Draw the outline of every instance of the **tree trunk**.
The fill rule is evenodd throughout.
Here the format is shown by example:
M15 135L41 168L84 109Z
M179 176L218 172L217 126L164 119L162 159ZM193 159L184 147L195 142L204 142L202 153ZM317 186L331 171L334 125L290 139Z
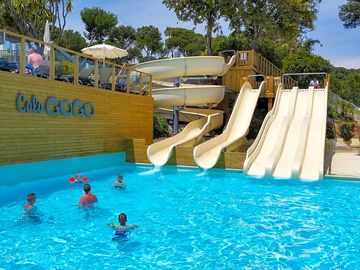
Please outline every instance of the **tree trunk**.
M213 24L212 22L208 20L206 28L206 32L207 48L207 54L210 56L212 56L212 38Z

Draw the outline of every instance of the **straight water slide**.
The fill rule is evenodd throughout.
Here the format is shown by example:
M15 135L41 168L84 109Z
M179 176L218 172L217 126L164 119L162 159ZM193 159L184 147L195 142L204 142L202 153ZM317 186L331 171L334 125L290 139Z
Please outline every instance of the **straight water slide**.
M295 87L291 90L283 89L280 84L273 108L266 116L257 138L247 152L247 156L244 165L244 170L248 175L261 176L265 175L280 178L300 178L304 180L318 180L322 178L323 174L324 153L326 125L327 99L328 86L322 89L315 89L311 87L308 89L299 89Z
M196 76L200 75L221 76L226 73L236 60L234 55L228 63L225 62L223 57L217 57L209 56L207 57L190 57L176 58L146 62L135 66L134 69L151 74L154 80L159 80L167 78L176 77ZM165 164L171 156L173 149L178 145L192 146L198 143L204 134L221 126L223 121L223 112L215 110L203 110L199 113L184 109L181 113L198 119L189 123L180 133L174 136L155 143L149 146L147 150L147 155L151 163L157 166L161 166ZM179 87L168 87L164 85L165 87L153 90L154 103L156 107L171 108L175 106L214 105L219 103L223 99L225 91L224 86L208 85L183 85Z
M260 94L265 88L265 82L262 82L259 89L253 89L249 82L245 82L241 89L232 113L226 128L222 134L195 147L193 153L194 159L198 166L205 169L212 168L216 163L223 149L230 147L246 135Z

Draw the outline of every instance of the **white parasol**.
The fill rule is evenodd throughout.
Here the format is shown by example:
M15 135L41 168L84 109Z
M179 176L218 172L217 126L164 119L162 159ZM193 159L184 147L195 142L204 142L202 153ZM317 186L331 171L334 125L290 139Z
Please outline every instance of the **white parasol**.
M90 55L96 58L104 59L107 58L113 59L116 58L120 58L124 57L128 55L128 53L126 50L118 48L114 46L106 44L100 44L85 48L81 50L84 54Z

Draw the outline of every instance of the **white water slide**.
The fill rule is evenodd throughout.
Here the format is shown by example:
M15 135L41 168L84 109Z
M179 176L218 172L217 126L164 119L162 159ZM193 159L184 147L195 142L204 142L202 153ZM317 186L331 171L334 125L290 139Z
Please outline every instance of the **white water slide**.
M321 89L314 89L312 86L308 89L299 89L295 87L292 89L284 89L279 85L273 109L267 114L257 137L252 146L248 149L246 159L244 165L244 170L248 175L261 176L267 175L279 178L284 178L299 177L305 180L318 180L322 178L323 174L324 153L326 129L327 99L328 91L328 86Z
M226 128L222 134L195 147L193 153L194 159L198 166L205 169L212 168L218 160L223 149L230 147L246 135L261 91L264 90L265 82L262 82L259 89L253 89L249 82L245 82L240 91L232 113Z
M204 134L221 126L223 121L223 112L214 110L202 110L199 112L189 111L185 109L180 112L183 114L187 114L192 117L200 118L191 122L177 135L155 143L149 146L147 150L147 155L151 163L158 166L164 165L171 156L174 147L180 145L191 146L197 144ZM159 80L172 77L205 75L216 76L223 76L233 64L235 60L235 56L232 57L229 63L225 63L223 57L217 57L209 56L207 57L190 57L176 58L146 62L135 66L135 69L151 74L154 80ZM180 106L203 105L208 104L213 105L217 104L223 99L225 90L224 86L205 85L201 86L197 85L183 85L180 87L170 87L153 89L153 93L154 103L156 107L172 108L174 106Z

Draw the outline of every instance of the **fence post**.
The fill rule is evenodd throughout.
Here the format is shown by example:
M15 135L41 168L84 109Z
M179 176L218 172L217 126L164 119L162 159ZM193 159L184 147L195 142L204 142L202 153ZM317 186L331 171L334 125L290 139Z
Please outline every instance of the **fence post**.
M115 91L116 81L115 66L116 65L112 64L112 68L111 81L111 91Z
M26 46L25 39L23 36L20 41L20 70L20 74L25 75L26 73Z
M53 80L55 79L55 49L56 48L52 47L50 49L50 72L49 76L50 78L48 79Z
M130 75L131 75L129 68L127 71L127 84L126 93L128 94L130 93L131 79Z
M99 86L99 65L98 60L95 60L95 64L94 77L94 84L95 88L98 88Z
M139 80L139 87L138 85L139 89L139 94L141 97L142 93L143 86L142 79L142 74L140 71Z
M150 75L149 80L149 85L150 97L152 97L152 75Z
M75 54L74 63L74 84L77 85L79 84L79 76L78 78L79 71L78 73L79 69L78 71L79 67L79 58L78 54Z

